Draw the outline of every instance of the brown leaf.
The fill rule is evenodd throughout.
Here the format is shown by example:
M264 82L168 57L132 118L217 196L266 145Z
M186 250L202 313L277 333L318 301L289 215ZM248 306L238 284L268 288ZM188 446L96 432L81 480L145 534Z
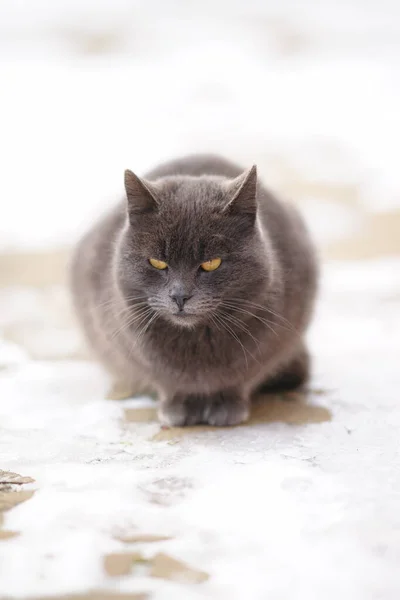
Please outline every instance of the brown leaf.
M0 492L0 511L6 511L21 503L26 501L32 497L35 491L22 491Z
M19 535L19 532L14 531L0 530L0 540L4 540L12 538Z
M137 533L138 534L124 535L120 535L115 537L120 541L126 543L150 543L163 541L167 541L173 539L170 536L153 534Z
M277 422L283 422L292 425L302 425L325 422L331 420L331 412L325 407L314 404L309 404L305 395L300 393L292 393L285 396L280 396L269 398L261 397L253 404L253 412L250 421L251 424Z
M13 490L13 489L12 485L8 484L4 484L0 483L0 492L8 492Z
M155 392L151 390L144 387L138 387L135 389L129 384L124 383L115 381L112 384L106 395L106 399L111 400L119 400L132 399L142 397L150 397L156 400L157 398Z
M125 416L125 420L129 422L157 422L157 412L155 407L149 407L147 408L128 408L124 410Z
M106 395L106 400L121 400L130 399L134 395L131 389L127 386L119 385L115 383L108 391Z
M116 577L129 574L132 568L135 563L140 563L147 562L145 558L141 554L137 552L130 553L113 553L109 554L104 557L104 568L106 572L109 576Z
M191 567L182 561L175 559L164 553L158 553L152 560L152 566L150 574L153 577L171 580L177 580L190 583L201 583L207 581L209 578L209 574L203 571L198 570Z
M21 484L32 483L35 481L33 478L24 476L11 472L0 470L0 484Z

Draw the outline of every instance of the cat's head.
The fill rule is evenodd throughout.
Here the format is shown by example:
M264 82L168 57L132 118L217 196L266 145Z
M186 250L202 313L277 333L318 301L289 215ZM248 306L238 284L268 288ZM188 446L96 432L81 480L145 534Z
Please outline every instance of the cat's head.
M232 180L213 176L170 176L151 182L139 178L130 171L125 172L128 214L128 225L121 240L118 266L119 284L128 302L143 301L165 318L183 326L192 326L204 321L218 321L218 310L223 309L229 311L229 307L243 299L256 299L268 283L272 268L268 245L257 218L258 209L256 196L257 180L256 166Z

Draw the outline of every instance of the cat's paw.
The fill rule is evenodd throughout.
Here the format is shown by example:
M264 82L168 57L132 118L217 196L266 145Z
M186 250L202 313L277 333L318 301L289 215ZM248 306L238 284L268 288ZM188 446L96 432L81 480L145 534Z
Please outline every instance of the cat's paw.
M161 403L159 410L159 418L162 424L169 426L190 426L198 424L207 424L213 426L231 426L239 424L247 420L249 415L249 403L246 401L234 391L224 391L208 396L186 395L188 396L177 395L172 398Z
M223 404L213 403L207 405L203 415L206 423L212 426L234 426L247 421L249 414L249 409L248 404L242 400L235 402L227 402Z

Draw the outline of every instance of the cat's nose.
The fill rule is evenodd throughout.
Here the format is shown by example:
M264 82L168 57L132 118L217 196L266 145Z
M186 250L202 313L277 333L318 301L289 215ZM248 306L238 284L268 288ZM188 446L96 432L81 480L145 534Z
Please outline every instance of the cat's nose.
M170 293L170 295L171 299L176 303L180 311L183 311L185 303L192 297L190 294L184 291L180 290L176 290Z

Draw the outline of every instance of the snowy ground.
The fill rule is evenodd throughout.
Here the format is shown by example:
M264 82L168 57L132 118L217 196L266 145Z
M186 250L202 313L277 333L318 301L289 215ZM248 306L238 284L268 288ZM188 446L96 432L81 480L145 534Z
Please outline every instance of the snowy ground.
M400 354L400 259L358 264L332 265L326 272L319 312L310 337L316 361L315 372L307 402L299 412L297 401L271 402L275 409L262 411L253 424L233 429L164 432L154 420L153 410L129 412L130 422L124 418L125 408L152 406L149 401L123 403L103 400L108 384L99 369L88 361L32 361L14 352L14 365L4 369L0 379L0 453L3 469L34 477L36 483L24 487L36 489L34 497L6 514L6 528L21 532L17 538L0 542L0 595L37 596L95 589L150 592L152 598L293 599L397 600L400 593L400 501L399 436L400 418L398 358ZM125 577L113 578L104 573L103 558L108 553L137 550L150 558L161 551L211 575L209 581L199 584L178 583L151 578L145 565ZM171 536L171 540L127 545L113 537L134 532Z
M0 468L36 479L22 489L36 491L31 498L3 514L10 491L0 477L0 598L107 592L146 593L155 600L211 598L217 600L397 600L400 596L400 368L400 181L398 164L400 132L400 10L397 0L249 1L200 1L40 1L0 3ZM140 172L165 157L198 150L221 152L246 164L257 162L264 180L299 203L325 258L339 259L324 264L321 296L310 340L316 368L307 397L258 403L249 425L232 429L159 430L150 399L125 402L105 401L108 382L99 368L86 359L70 313L63 278L64 250L121 191L121 175L126 166ZM171 564L159 579L154 557L161 552L190 565L187 577L208 579L201 583L174 582ZM118 553L141 553L131 557L131 572L117 577L109 574L125 562ZM116 538L151 535L170 539L127 543ZM1 539L6 531L18 532L18 536Z

